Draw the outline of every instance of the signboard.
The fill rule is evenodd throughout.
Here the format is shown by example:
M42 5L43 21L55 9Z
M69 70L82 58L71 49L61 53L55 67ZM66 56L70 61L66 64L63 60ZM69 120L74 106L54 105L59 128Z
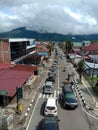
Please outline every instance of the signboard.
M48 52L38 52L38 55L43 56L47 56L48 58Z
M22 87L18 88L17 89L17 97L18 99L23 98L23 91Z

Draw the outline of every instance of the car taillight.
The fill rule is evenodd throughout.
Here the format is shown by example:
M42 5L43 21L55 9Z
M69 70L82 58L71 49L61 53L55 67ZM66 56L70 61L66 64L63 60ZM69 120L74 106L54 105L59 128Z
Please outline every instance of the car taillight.
M54 111L55 114L57 111Z
M44 111L47 112L47 110Z

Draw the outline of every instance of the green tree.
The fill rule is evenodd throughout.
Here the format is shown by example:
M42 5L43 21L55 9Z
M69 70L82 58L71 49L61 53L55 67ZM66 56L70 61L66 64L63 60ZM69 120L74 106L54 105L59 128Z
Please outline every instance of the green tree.
M84 60L80 60L78 64L77 65L77 70L79 74L80 82L81 82L82 77L84 70L85 66L84 65Z
M65 43L58 43L59 48L63 50L64 52Z
M47 49L49 49L49 54L51 57L51 53L54 49L54 44L50 43L49 45L48 43Z
M71 50L72 52L73 48L73 44L70 40L66 40L68 41L65 41L65 49L67 54L69 54Z

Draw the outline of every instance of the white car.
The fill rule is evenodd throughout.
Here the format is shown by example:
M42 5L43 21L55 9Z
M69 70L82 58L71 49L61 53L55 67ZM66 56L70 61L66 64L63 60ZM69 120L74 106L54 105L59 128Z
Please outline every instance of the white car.
M50 115L57 116L57 98L51 98L53 97L49 98L48 98L46 102L44 113L46 116Z

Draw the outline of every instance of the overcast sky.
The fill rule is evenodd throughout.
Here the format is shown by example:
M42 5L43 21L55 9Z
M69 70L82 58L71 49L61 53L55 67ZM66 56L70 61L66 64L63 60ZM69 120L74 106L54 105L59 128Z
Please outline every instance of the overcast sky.
M9 31L18 27L27 27L28 29L39 30L43 30L49 32L54 32L64 34L70 34L68 33L77 34L85 34L98 33L98 0L0 0L0 32L4 32Z

